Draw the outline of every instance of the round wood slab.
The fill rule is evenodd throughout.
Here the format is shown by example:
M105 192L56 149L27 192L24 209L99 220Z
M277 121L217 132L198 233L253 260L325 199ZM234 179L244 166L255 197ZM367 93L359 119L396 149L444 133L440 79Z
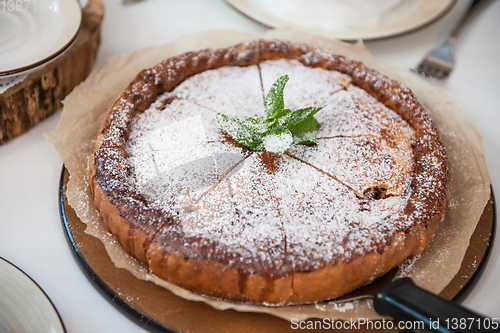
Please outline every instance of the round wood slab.
M101 241L85 233L86 225L80 221L68 203L64 191L69 178L67 170L63 167L60 183L60 205L61 219L72 251L82 271L104 297L131 319L149 331L162 332L174 332L178 331L201 332L294 332L290 322L270 315L254 313L243 313L232 310L218 311L203 303L188 301L174 295L169 291L150 282L137 279L126 270L117 268L111 261ZM459 302L463 301L478 280L487 261L493 238L496 221L493 192L472 237L460 270L455 277L440 295L447 299L453 299ZM380 332L397 332L397 330L380 330ZM361 330L357 332L369 332L369 330Z
M0 145L24 133L61 108L63 99L81 82L88 76L94 64L96 55L100 40L100 28L104 13L104 8L101 0L89 0L87 4L82 10L82 26L78 36L70 47L60 56L41 68L28 75L23 81L0 94Z

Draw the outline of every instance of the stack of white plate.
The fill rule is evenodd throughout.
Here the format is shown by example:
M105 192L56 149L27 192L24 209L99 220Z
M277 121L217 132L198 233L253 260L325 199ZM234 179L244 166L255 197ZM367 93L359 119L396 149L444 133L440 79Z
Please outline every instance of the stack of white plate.
M80 30L82 21L82 11L78 0L48 0L8 1L0 1L0 93L26 77L28 73L45 65L59 56L74 42Z

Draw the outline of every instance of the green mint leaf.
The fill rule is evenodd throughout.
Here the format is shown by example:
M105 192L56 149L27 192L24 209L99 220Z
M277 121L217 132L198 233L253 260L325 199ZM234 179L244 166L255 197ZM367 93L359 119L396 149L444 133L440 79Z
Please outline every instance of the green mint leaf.
M317 144L318 142L316 136L316 129L319 124L317 120L313 116L309 116L291 127L290 130L294 138L294 144Z
M317 143L316 132L319 123L313 116L324 107L308 107L294 111L284 108L284 99L283 94L285 85L289 79L286 74L277 80L272 86L265 99L265 112L266 118L257 116L242 118L236 117L232 117L219 113L217 115L217 121L226 132L234 139L240 143L255 151L265 150L276 153L284 153L293 144L313 144Z
M288 123L291 131L294 137L294 144L317 144L316 133L317 127L319 124L313 116L322 109L325 107L323 106L319 107L310 107L301 109L294 111L290 118Z
M253 132L258 133L262 135L268 130L268 126L267 126L264 118L259 116L252 116L250 117L246 117L243 121L243 125L248 128Z
M292 113L287 123L290 129L294 125L298 124L304 120L309 117L313 117L319 111L325 107L323 106L319 107L309 107L297 110Z
M284 75L279 78L274 82L265 98L265 114L267 118L278 118L283 116L286 112L284 108L284 88L289 79L288 75Z
M264 142L264 149L267 151L277 153L283 153L290 148L294 141L294 138L292 134L287 128L276 131L273 131L267 134L266 135L263 140Z
M289 121L293 114L293 112L289 109L283 109L280 116L273 118L266 118L266 123L268 127L268 129L273 129L283 127L289 127Z
M243 120L236 117L230 117L219 112L217 115L217 120L226 133L230 135L234 139L240 143L255 151L261 151L264 147L263 136L265 132L264 119L257 117L249 117Z

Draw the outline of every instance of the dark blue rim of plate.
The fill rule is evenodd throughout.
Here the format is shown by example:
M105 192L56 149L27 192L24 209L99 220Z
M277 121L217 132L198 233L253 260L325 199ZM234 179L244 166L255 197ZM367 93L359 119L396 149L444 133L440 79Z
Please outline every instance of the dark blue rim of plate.
M31 70L41 65L49 62L59 56L71 46L78 36L83 26L83 11L80 16L80 21L79 26L73 36L69 39L67 43L58 50L50 55L38 61L28 65L17 68L11 69L4 71L0 71L0 78L7 77L12 75L19 74L23 72ZM75 0L80 8L82 7L80 1Z
M67 241L72 251L71 251L81 270L94 287L97 289L100 294L127 317L140 326L145 329L152 332L171 333L178 333L178 332L145 315L130 305L116 293L96 274L81 253L71 233L66 217L64 206L64 185L65 167L63 164L59 186L59 204L61 220Z
M51 305L59 320L61 326L63 330L63 332L67 332L65 326L59 313L51 300L45 291L41 288L39 284L32 279L29 275L17 266L8 260L0 256L0 260L2 260L12 266L31 280L32 283L36 285L38 289L42 292Z
M73 255L83 273L92 284L112 305L123 313L130 319L140 326L152 332L173 333L178 333L178 332L145 315L127 303L106 284L93 270L84 258L72 236L66 217L64 206L64 179L66 168L63 164L60 178L59 189L59 204L61 221L63 225L64 231ZM453 297L452 301L461 304L471 292L483 273L489 259L495 236L497 216L496 215L496 202L492 186L490 186L491 196L493 205L492 209L493 219L489 242L483 257L476 270L468 281L458 293Z

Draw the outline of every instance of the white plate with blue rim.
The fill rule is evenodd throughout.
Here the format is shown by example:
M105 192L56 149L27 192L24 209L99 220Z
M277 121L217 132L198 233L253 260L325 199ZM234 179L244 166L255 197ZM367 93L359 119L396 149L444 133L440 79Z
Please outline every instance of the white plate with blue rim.
M37 332L62 333L66 332L62 321L58 313L53 304L44 292L31 278L18 268L6 260L0 257L0 333L28 332Z
M65 51L74 41L78 35L82 22L82 11L78 0L0 0L0 78L15 75L29 71L52 60Z

